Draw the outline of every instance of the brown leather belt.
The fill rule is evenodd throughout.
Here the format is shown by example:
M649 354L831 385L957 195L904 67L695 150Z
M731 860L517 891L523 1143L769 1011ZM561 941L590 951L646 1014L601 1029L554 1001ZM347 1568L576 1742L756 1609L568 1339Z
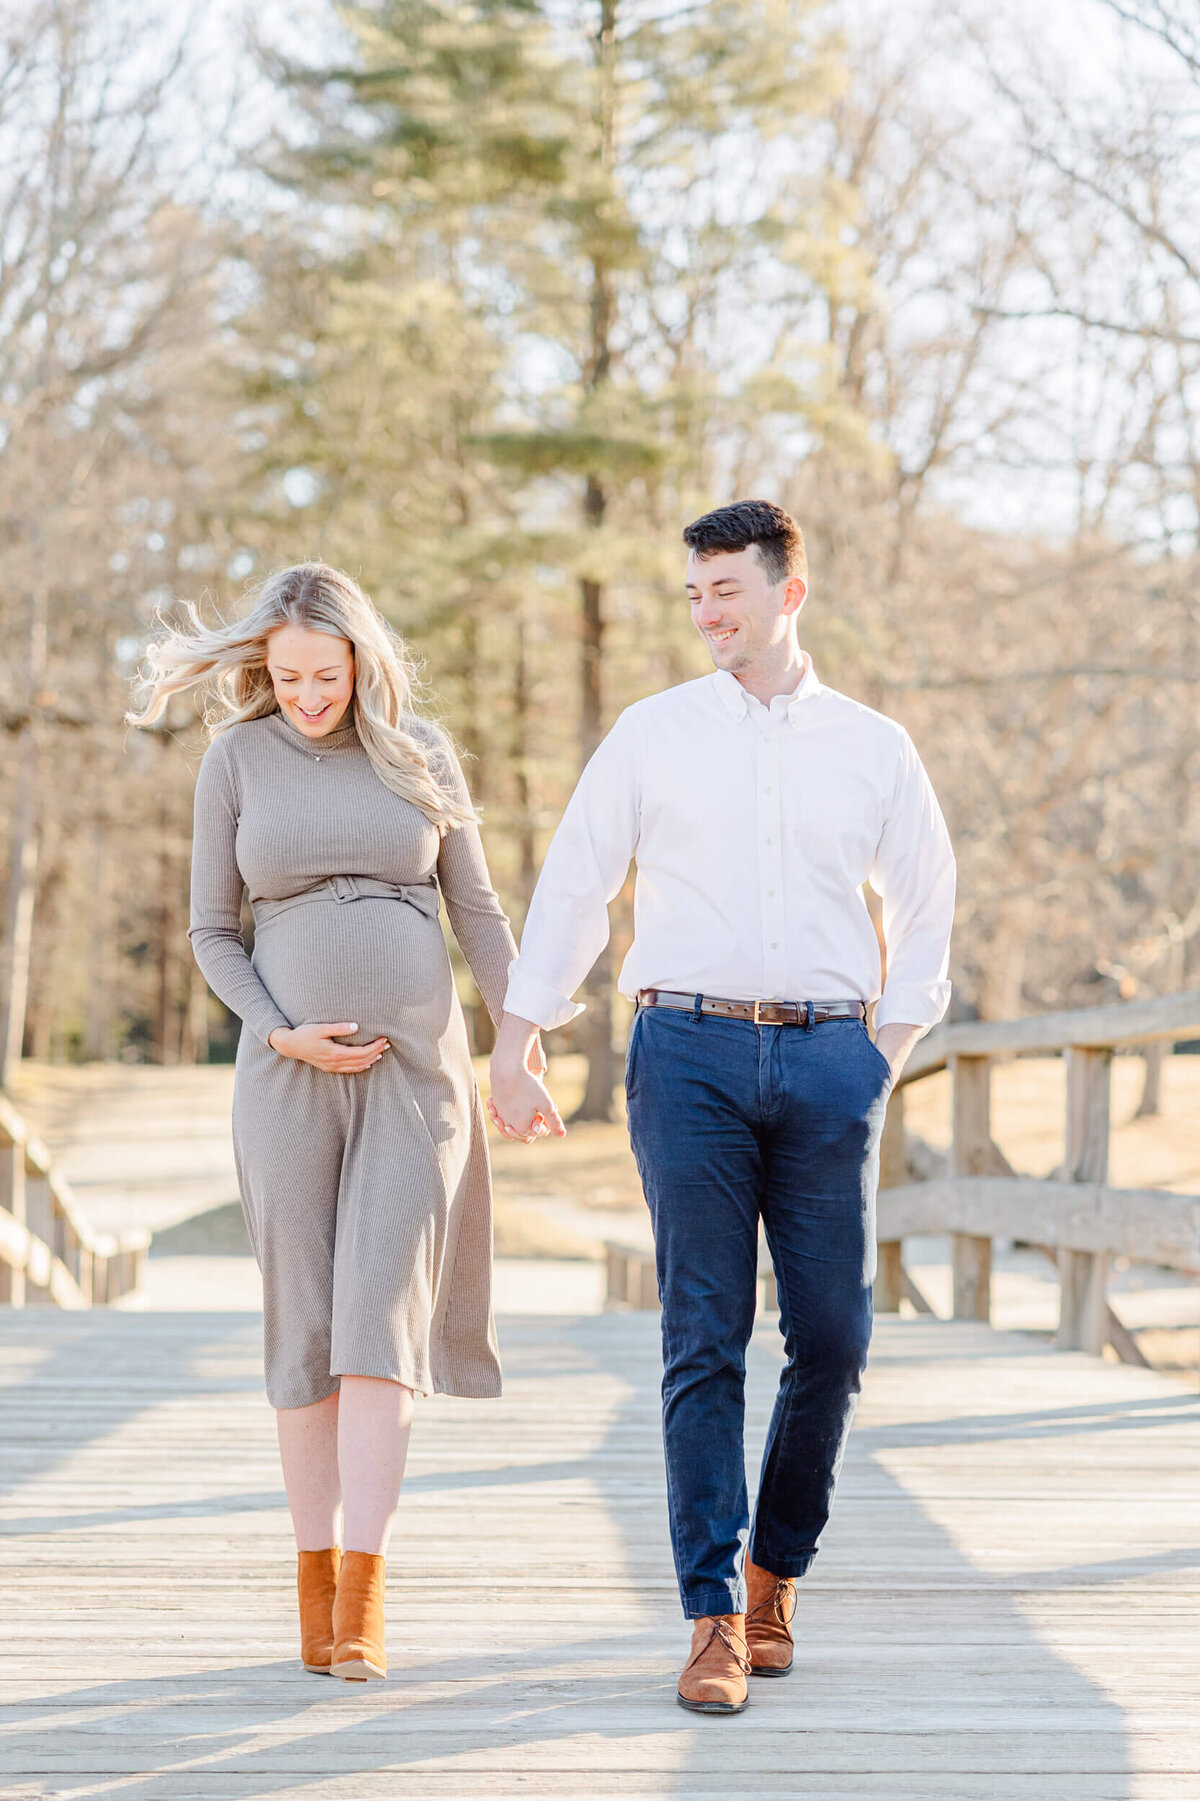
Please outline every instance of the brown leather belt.
M861 1001L808 1002L735 1000L644 988L636 995L638 1007L662 1007L717 1015L728 1018L750 1021L759 1025L812 1027L829 1020L853 1019L866 1021L867 1006Z

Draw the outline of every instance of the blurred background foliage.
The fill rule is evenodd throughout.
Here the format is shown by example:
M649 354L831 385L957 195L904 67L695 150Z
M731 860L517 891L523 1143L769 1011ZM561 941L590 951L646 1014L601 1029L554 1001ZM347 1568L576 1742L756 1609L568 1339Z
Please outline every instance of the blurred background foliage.
M813 576L803 635L824 679L905 722L942 797L962 862L955 1008L994 1017L1191 986L1200 963L1197 508L1200 503L1199 29L1186 0L1070 0L1053 27L1020 0L842 7L785 0L391 0L238 14L214 1L186 17L114 0L4 0L0 116L0 528L3 534L4 1056L192 1061L231 1056L237 1028L198 980L185 939L192 783L205 738L194 707L177 702L163 730L131 733L120 719L154 615L185 598L235 610L248 580L309 555L349 568L425 660L435 706L466 751L495 881L518 929L546 843L581 765L622 705L706 669L682 596L681 526L706 507L753 493L782 501L805 527ZM572 1042L589 1056L585 1113L608 1109L625 1015L611 985L632 921L626 892ZM479 1050L489 1033L465 972L459 972Z

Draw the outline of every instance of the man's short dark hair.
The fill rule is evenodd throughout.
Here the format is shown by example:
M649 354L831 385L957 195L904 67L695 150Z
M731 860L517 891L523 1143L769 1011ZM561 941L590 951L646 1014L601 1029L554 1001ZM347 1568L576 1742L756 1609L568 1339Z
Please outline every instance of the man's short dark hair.
M803 536L799 525L784 509L768 501L745 500L713 510L688 525L682 533L683 541L701 560L718 553L740 551L753 545L758 547L761 562L772 586L791 577L807 578L807 560Z

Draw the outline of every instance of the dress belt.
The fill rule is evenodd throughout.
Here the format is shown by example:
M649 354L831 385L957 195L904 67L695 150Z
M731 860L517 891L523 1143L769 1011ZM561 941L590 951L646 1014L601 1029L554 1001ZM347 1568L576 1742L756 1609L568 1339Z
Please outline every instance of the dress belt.
M759 1025L801 1026L809 1029L828 1020L852 1019L865 1021L868 1007L861 1000L824 1002L746 1001L644 988L637 993L638 1007L664 1007L750 1021Z
M321 881L295 895L276 900L257 900L252 907L256 925L265 924L291 908L307 904L347 903L364 898L392 899L408 904L428 918L437 918L440 906L440 893L436 882L393 884L380 879L361 876L334 876Z

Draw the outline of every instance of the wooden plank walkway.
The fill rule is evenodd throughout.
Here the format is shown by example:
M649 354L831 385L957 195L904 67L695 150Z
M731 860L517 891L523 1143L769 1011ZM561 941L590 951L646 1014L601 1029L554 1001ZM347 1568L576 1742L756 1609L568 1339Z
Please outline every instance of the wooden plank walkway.
M3 1597L7 1644L0 1725L0 1796L196 1800L556 1796L888 1797L888 1801L1195 1801L1200 1792L1200 1403L1181 1383L976 1326L883 1320L827 1546L801 1594L798 1670L789 1682L754 1685L751 1708L733 1720L699 1720L674 1706L673 1685L684 1642L666 1545L657 1418L657 1319L641 1314L503 1321L509 1387L503 1403L430 1402L420 1408L389 1593L393 1679L364 1691L306 1676L295 1661L291 1552L268 1411L259 1388L258 1319L244 1314L65 1314L39 1309L0 1317ZM767 1325L752 1347L753 1430L759 1443L779 1357Z

